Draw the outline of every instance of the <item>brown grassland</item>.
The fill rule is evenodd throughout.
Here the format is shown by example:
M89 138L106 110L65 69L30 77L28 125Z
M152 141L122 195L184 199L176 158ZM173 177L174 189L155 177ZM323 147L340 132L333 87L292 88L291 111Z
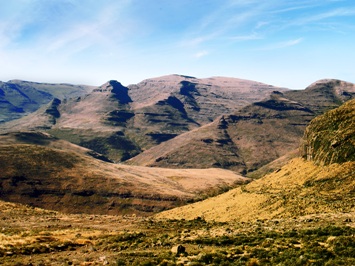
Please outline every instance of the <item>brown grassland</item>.
M354 159L355 131L354 123L355 99L339 108L328 112L312 121L305 133L300 147L301 157L292 152L259 172L254 181L250 182L231 171L220 169L167 169L107 163L91 158L84 149L62 143L48 144L0 143L0 188L2 200L22 203L11 203L0 200L0 264L5 265L193 265L288 265L355 265L355 163ZM217 196L209 198L207 192L215 194L235 186L237 182L242 182L239 186ZM170 210L164 210L189 202L194 203ZM264 172L269 174L259 178Z
M148 218L140 218L133 216L122 216L71 214L64 214L12 203L0 202L0 264L5 265L353 265L355 261L354 255L355 247L355 213L317 214L288 218L251 220L246 222L236 221L225 222L207 221L201 218L190 220L175 220ZM182 245L186 251L178 254L171 251L175 245Z

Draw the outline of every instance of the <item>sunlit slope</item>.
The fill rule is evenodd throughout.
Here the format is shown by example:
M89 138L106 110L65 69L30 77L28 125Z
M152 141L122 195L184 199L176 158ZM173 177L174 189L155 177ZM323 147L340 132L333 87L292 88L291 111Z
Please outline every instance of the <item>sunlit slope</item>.
M267 219L289 217L319 213L326 213L349 212L355 210L355 165L353 153L348 152L354 150L354 121L355 99L336 109L328 112L312 121L311 125L307 128L302 145L302 150L312 151L311 157L308 152L303 155L309 159L296 158L292 160L282 168L254 182L205 201L164 212L158 215L159 218L183 218L192 219L200 216L208 220L229 221L235 219L245 221L259 219ZM338 140L337 145L327 145L334 142L334 139Z

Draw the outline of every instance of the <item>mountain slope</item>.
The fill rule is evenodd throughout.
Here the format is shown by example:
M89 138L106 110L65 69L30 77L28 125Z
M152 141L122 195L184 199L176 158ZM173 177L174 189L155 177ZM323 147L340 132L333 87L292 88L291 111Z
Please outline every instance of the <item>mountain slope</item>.
M37 145L29 144L12 144L11 137L4 135L4 142L0 142L0 196L1 200L28 204L39 207L72 213L133 214L147 215L213 194L247 181L248 180L230 171L221 169L185 170L159 169L118 165L95 159L85 151L62 142L49 143L53 140L45 136L41 139L39 135L26 135L22 133L16 138L21 140L37 142Z
M61 139L56 138L48 134L43 132L38 132L31 131L27 132L16 132L10 133L0 134L0 145L11 145L24 144L37 145L60 150L67 152L73 152L81 154L81 155L90 156L94 158L102 160L102 161L111 162L110 160L101 154L97 153L92 150L82 147Z
M199 216L209 220L225 221L236 220L248 221L258 219L268 219L290 217L319 213L354 212L355 208L354 202L355 198L355 159L349 155L349 149L354 149L355 144L352 138L341 138L349 132L353 132L355 105L355 100L351 100L337 109L328 112L312 121L305 134L302 146L303 154L311 161L306 161L300 158L294 159L277 171L251 183L218 196L201 202L179 208L159 214L159 218L176 218L193 219ZM339 146L333 147L326 144L334 138L339 140ZM331 125L341 125L341 127L327 127ZM329 135L322 132L326 127ZM335 154L338 160L333 160ZM313 140L316 135L318 141ZM312 150L312 157L308 152ZM321 162L322 166L316 164ZM336 149L331 151L328 149Z
M251 172L297 148L304 131L309 122L318 114L338 106L343 102L355 96L355 84L334 80L316 82L303 91L297 91L275 92L271 94L270 98L247 106L230 115L224 115L214 122L193 131L180 136L144 152L133 158L128 162L132 164L161 167L184 168L189 167L194 168L198 165L200 167L221 167L235 170L245 174Z
M92 90L93 87L82 85L60 84L39 83L19 80L13 80L6 82L0 82L0 123L16 119L35 111L45 104L49 103L54 98L62 99L72 97L76 97L87 93Z

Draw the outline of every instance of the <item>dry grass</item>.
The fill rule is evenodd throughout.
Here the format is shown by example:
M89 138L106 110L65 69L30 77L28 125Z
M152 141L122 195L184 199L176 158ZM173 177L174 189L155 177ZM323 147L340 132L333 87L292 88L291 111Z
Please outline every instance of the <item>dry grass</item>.
M351 235L355 233L355 213L343 214L326 214L275 220L262 220L251 222L232 222L228 223L208 222L201 218L189 221L144 219L131 216L86 215L71 215L0 201L0 260L2 265L175 265L179 264L202 265L315 265L351 265L354 261L354 252L355 244ZM177 256L171 252L172 246L183 245L186 252Z
M257 219L269 219L321 213L344 212L350 212L355 210L354 200L355 196L354 192L355 182L355 162L350 162L339 165L335 164L325 167L321 167L317 166L311 162L307 162L301 159L294 159L278 171L268 175L247 185L240 187L218 196L204 201L178 208L158 214L157 217L162 218L176 218L193 219L199 216L208 220L227 221L236 220L249 221Z
M138 213L145 215L183 204L184 202L197 200L210 195L214 195L248 180L228 170L218 169L199 169L179 170L159 168L148 168L106 163L78 153L63 148L62 150L34 145L18 144L0 146L0 179L2 187L2 199L30 204L41 207L69 212L107 213L111 214L126 213Z

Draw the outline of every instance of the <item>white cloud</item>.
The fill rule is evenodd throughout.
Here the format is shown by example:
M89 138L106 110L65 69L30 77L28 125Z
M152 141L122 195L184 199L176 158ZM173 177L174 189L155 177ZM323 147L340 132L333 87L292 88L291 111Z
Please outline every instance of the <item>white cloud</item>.
M193 57L197 58L201 58L208 55L210 53L208 51L204 50L205 51L200 51L196 53L195 53Z

